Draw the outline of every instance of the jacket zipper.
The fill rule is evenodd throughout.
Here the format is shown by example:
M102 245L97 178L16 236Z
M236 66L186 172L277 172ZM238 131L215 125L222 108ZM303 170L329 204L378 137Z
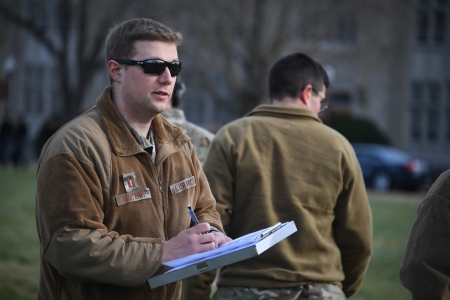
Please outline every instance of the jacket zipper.
M162 198L163 194L163 193L161 181L159 175L158 176L159 188L161 196Z

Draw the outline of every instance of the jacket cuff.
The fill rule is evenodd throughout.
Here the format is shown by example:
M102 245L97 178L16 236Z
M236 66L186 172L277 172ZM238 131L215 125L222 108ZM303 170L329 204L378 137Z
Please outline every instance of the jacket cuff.
M209 232L209 233L212 232L222 232L216 228L217 227L211 226L211 228Z

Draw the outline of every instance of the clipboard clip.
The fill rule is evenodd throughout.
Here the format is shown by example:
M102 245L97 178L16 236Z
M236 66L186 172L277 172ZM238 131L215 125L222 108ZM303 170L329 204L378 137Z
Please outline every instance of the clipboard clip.
M263 239L276 231L280 228L282 224L280 222L278 223L264 232L260 234L260 239Z
M198 273L203 272L209 269L209 267L207 263L208 262L202 262L196 265L197 271L200 272Z

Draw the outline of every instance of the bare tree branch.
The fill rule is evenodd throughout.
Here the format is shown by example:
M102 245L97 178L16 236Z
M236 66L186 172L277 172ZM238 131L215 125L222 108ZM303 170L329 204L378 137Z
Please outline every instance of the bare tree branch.
M14 11L6 5L0 2L0 14L6 19L10 21L16 25L24 29L30 33L46 47L49 52L56 56L59 55L60 51L46 35L44 28L38 27L32 19L25 18L21 16Z
M307 0L303 1L287 0L283 1L269 0L248 0L244 1L234 0L224 1L216 0L198 1L182 1L193 8L184 7L184 13L188 11L189 19L185 19L183 25L187 27L190 34L186 42L187 48L186 56L198 66L197 72L202 78L199 82L203 82L203 87L199 86L212 95L215 102L237 116L241 116L257 105L263 103L268 100L267 91L267 76L270 68L274 61L307 37L323 38L326 32L328 19L323 17L321 5L328 5L328 0ZM235 99L234 104L230 106L230 98Z
M25 3L15 12L13 5L8 6L4 2L0 2L0 16L31 34L39 42L43 45L54 58L55 64L58 70L63 102L63 119L66 121L76 116L81 111L84 94L98 70L104 66L104 62L101 58L101 52L109 27L121 17L126 17L131 6L128 0L76 0L56 0L57 7L54 14L45 17L51 18L59 26L56 30L27 17L24 13L30 3ZM44 12L49 4L45 1L33 3ZM99 14L99 7L104 8Z

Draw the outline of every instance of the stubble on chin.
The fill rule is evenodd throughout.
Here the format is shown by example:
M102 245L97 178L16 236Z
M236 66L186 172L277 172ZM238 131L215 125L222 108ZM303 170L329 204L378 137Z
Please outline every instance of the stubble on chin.
M167 109L167 107L168 101L155 103L152 101L148 100L146 104L141 106L135 110L135 113L138 118L143 121L152 118Z

